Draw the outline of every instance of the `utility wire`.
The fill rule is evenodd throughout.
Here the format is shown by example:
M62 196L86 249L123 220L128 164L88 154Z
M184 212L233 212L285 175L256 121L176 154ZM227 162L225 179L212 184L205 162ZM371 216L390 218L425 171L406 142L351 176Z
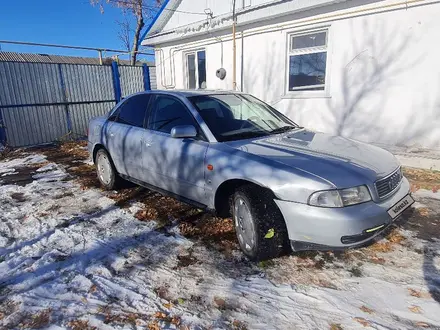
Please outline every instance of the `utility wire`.
M182 13L196 15L201 15L206 16L206 13L198 12L194 12L186 11L175 9L164 8L163 10L168 11ZM117 5L118 4L125 4L138 5L138 3L134 1L126 0L127 1L121 0L110 0L109 2ZM159 7L148 5L146 5L142 3L141 7L144 9L155 9L159 10L161 8Z

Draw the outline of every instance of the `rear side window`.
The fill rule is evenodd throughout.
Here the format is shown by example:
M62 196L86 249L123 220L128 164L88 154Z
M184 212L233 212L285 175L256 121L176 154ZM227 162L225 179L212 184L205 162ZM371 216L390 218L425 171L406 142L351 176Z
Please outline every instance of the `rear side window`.
M118 116L116 120L117 122L133 126L140 127L144 127L144 121L146 112L151 95L149 94L139 94L129 98L122 104L118 110Z
M148 124L149 129L166 133L170 133L172 128L176 126L185 125L196 125L192 115L190 114L185 106L175 98L167 96L160 95L156 97L156 98L152 107Z

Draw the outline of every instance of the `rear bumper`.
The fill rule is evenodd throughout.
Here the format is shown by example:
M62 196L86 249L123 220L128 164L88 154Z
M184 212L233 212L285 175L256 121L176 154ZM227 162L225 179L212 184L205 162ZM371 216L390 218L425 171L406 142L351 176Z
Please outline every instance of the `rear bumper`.
M301 249L333 249L353 247L364 245L386 229L392 222L392 218L387 214L388 209L409 193L410 187L409 183L406 178L403 178L400 188L392 197L380 203L370 202L343 208L328 208L316 207L304 204L275 200L285 220L290 240L292 241L295 248L295 242L300 242Z

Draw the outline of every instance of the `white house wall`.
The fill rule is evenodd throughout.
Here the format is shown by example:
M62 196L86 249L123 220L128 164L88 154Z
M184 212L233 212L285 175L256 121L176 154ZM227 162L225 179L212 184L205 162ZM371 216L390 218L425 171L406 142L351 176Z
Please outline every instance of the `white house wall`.
M237 87L251 93L273 105L301 125L320 131L340 134L365 141L397 145L420 145L427 148L440 149L440 43L440 4L428 4L401 10L390 10L331 21L321 21L317 26L329 26L327 95L319 97L298 97L286 93L287 46L287 33L305 29L290 28L251 35L244 38L243 71L241 67L241 38L237 33ZM156 53L158 88L185 88L184 69L183 61L185 49L205 48L207 61L207 89L232 89L232 43L229 36L222 36L223 41L223 66L227 72L226 80L220 81L214 73L221 67L221 46L219 40L207 45L194 46L183 44L164 48ZM172 80L170 54L174 54L175 76ZM163 50L165 64L159 56ZM384 1L384 5L397 1ZM162 80L165 74L167 84ZM184 49L170 52L180 47Z

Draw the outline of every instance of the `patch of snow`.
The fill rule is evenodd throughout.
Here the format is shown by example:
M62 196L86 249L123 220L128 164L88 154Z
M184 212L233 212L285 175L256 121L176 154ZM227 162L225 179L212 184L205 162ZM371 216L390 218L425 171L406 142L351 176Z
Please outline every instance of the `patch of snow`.
M88 165L94 165L94 163L92 159L90 158L87 159L83 161L82 162Z
M413 207L416 209L422 208L426 207L426 205L422 203L416 201L412 206Z
M85 320L99 329L111 329L116 325L103 322L108 312L114 316L136 313L141 319L139 324L153 320L155 312L162 311L181 318L182 323L193 329L208 327L215 329L233 328L234 321L244 322L249 329L328 329L331 324L340 324L345 329L361 329L360 318L376 329L413 328L418 321L440 328L440 306L429 293L440 276L438 259L400 245L390 253L377 254L384 259L384 263L349 261L338 261L320 268L299 268L300 259L294 255L274 261L273 269L266 271L249 261L237 250L228 257L201 242L189 240L181 236L176 222L164 233L155 230L156 222L140 222L134 216L142 207L142 203L133 203L127 208L119 208L98 189L83 190L76 182L63 180L66 174L62 167L51 162L38 170L34 181L24 186L0 186L0 302L0 313L5 309L6 300L14 302L18 307L0 320L0 327L15 328L30 313L51 309L51 329L64 329L71 320ZM46 161L43 155L34 156L1 163L0 167L9 169ZM408 231L401 231L415 247L436 252L435 244L419 240ZM420 190L414 194L415 198L435 198L426 192ZM195 259L190 265L180 265L183 257ZM362 275L358 278L353 275L352 267L358 267ZM411 295L410 290L421 292L419 297ZM416 305L421 311L416 313L409 309ZM22 199L11 198L15 194L23 195ZM159 325L171 327L159 319ZM128 329L129 323L118 327ZM367 253L363 250L358 250L361 256Z
M436 192L434 192L431 190L424 189L420 189L413 193L413 195L417 198L426 198L440 200L440 191Z
M1 162L2 166L0 168L0 174L5 173L16 171L15 170L16 167L22 167L28 165L36 164L45 162L47 158L43 155L35 154L37 155L31 155L26 157L13 159L9 161Z
M56 164L52 163L50 163L37 169L36 172L45 172L49 171L56 170L57 167Z
M7 173L6 171L4 172L0 172L0 173L4 173L0 176L3 177L14 174L15 172L16 174L16 172L15 168L7 168L5 169L0 169L0 171L7 170Z

